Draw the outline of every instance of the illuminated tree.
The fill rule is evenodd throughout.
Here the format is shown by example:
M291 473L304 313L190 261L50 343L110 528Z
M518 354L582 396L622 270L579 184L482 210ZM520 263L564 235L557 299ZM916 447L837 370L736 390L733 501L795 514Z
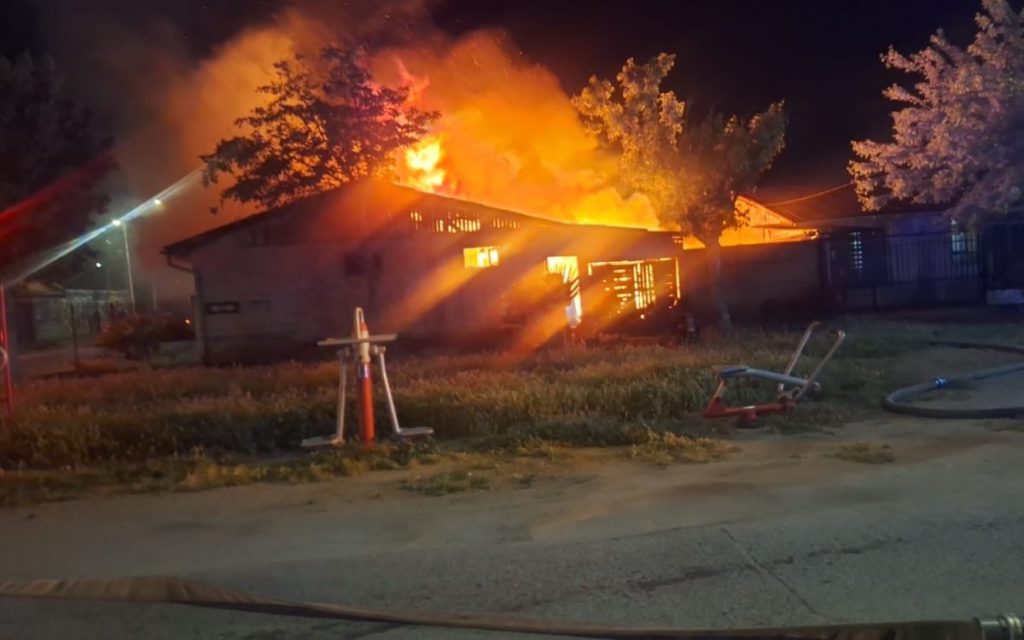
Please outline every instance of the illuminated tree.
M49 249L80 234L92 225L92 218L104 209L108 199L99 188L103 180L114 167L111 138L100 135L94 114L69 97L60 74L51 59L35 60L26 53L13 62L0 57L0 214L0 270L45 249Z
M221 174L231 174L236 182L222 191L221 200L231 199L244 203L256 203L268 208L338 187L354 179L371 176L388 176L393 169L394 152L417 141L437 114L422 111L407 105L407 88L393 89L376 85L353 51L327 46L316 63L311 63L301 56L277 62L273 81L257 90L268 97L268 102L235 121L244 134L220 142L212 153L200 157L205 162L204 184L216 183Z
M954 215L963 219L1002 213L1021 205L1024 182L1024 14L1015 13L1007 0L983 0L983 12L976 16L978 29L973 42L966 50L950 43L940 29L926 48L907 57L891 49L881 57L886 67L921 76L911 89L893 84L883 95L903 106L893 112L893 137L891 142L859 141L852 144L857 159L848 164L860 201L866 210L877 210L893 200L951 206Z
M729 327L730 317L720 287L721 255L719 239L724 230L740 226L744 220L734 205L737 196L754 188L758 179L770 166L783 147L786 122L781 102L773 104L765 111L745 120L735 116L727 117L714 113L698 120L689 118L684 103L671 92L661 92L660 85L674 65L675 56L663 53L640 65L630 58L616 77L617 84L594 77L573 102L589 129L619 150L619 178L625 187L650 197L662 222L700 240L707 247L713 295L722 326Z

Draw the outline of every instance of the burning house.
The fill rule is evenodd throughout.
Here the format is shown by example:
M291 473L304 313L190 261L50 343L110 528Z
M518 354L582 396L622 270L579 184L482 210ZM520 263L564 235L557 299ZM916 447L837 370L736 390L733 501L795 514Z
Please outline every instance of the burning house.
M517 348L532 349L561 334L565 327L580 323L581 330L598 331L620 323L653 319L674 305L679 295L678 259L683 245L675 234L616 227L559 222L376 181L363 181L242 219L164 247L168 264L193 273L197 337L206 363L226 363L286 355L313 346L318 339L348 332L353 307L363 306L374 331L402 333L404 337L464 341L505 339Z

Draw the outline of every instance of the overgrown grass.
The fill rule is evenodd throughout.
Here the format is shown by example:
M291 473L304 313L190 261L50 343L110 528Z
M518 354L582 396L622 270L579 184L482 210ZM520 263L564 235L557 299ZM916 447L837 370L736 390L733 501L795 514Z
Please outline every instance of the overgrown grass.
M111 461L138 462L188 453L197 446L212 456L227 454L262 454L296 449L303 438L329 432L334 421L336 366L327 362L320 365L281 364L276 366L232 369L187 369L131 372L90 379L60 379L31 382L18 389L19 410L16 424L0 433L0 466L6 469L76 467ZM631 430L679 420L700 410L713 386L712 363L750 356L754 365L777 366L785 359L781 336L765 334L744 342L759 346L745 354L740 342L686 349L656 347L601 349L515 361L498 355L416 358L394 363L392 373L399 413L406 424L432 426L439 439L466 438L510 442L529 437L579 444L632 444ZM386 424L382 405L377 416Z
M294 454L303 438L330 432L335 418L336 364L288 364L260 367L211 369L191 368L126 372L91 378L37 380L17 387L17 421L0 425L0 469L8 470L2 484L34 483L29 474L14 482L12 472L60 470L67 482L96 481L99 476L129 479L165 474L175 482L205 486L264 480L312 479L349 473L350 460L301 456L301 469L282 470L265 460ZM791 331L738 330L731 337L679 348L655 346L599 348L569 352L559 350L523 358L492 354L406 358L393 363L391 375L403 424L432 426L439 440L460 442L460 448L517 452L521 455L553 456L565 446L631 446L660 459L686 449L666 442L651 444L651 433L707 435L707 425L699 416L716 382L710 366L735 362L773 369L783 368L802 328ZM825 390L820 398L809 398L790 416L773 417L768 423L781 430L829 427L874 412L883 391L915 380L894 380L890 365L925 347L926 340L951 339L997 342L1020 340L1016 326L936 326L895 323L862 322L848 325L849 339L823 377ZM730 402L745 403L772 398L772 385L748 381L730 386ZM797 370L808 371L829 345L825 335L809 344L806 363ZM203 451L202 461L192 459L195 450ZM377 419L387 424L382 404ZM148 476L147 465L161 467Z

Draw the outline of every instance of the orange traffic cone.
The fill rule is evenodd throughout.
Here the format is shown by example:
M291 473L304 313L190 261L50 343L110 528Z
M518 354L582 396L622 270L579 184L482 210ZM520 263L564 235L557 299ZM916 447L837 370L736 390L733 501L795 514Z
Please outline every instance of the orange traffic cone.
M372 444L375 439L375 431L371 368L371 345L367 340L370 336L362 308L356 308L354 316L353 337L365 341L358 343L357 378L359 389L358 401L359 405L359 419L361 440L364 445Z

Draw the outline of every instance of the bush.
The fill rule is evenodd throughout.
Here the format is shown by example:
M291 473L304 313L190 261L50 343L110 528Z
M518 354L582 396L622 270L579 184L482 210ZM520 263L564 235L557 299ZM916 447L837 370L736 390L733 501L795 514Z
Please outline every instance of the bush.
M194 339L194 333L189 319L163 314L139 314L114 320L106 325L96 339L97 346L119 351L129 359L141 359L150 356L158 351L160 342Z

